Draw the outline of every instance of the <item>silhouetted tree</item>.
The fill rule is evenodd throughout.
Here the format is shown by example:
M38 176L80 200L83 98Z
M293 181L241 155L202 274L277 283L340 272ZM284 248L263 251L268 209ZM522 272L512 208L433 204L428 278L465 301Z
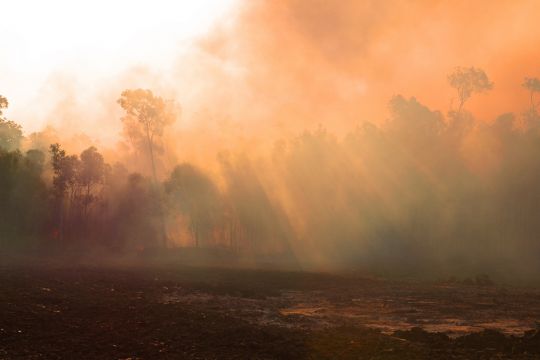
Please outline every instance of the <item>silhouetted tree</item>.
M78 179L77 178L80 165L80 161L76 155L67 156L65 150L61 149L60 144L53 144L50 146L51 162L54 174L53 179L53 191L55 198L57 213L59 220L58 228L60 240L64 240L66 233L66 225L70 215L70 209L77 192Z
M536 78L532 78L526 77L522 85L525 88L529 91L530 95L530 101L531 111L536 111L536 107L537 105L534 98L535 93L536 93L540 92L540 79Z
M0 95L0 118L3 117L3 110L7 108L9 104L7 99L4 96Z
M163 134L164 128L174 122L175 116L171 103L165 101L160 97L156 96L149 90L139 89L123 91L118 102L122 108L126 111L127 116L122 119L129 135L132 139L137 138L144 138L148 148L148 153L150 158L156 198L160 196L157 182L156 161L155 154L156 146L156 142ZM167 241L163 209L161 209L162 234L161 235L164 247Z
M134 137L143 135L147 146L151 163L153 179L157 183L155 151L156 142L163 134L164 128L174 122L175 116L170 103L166 103L161 97L155 96L150 90L137 89L133 90L127 90L123 91L118 101L121 107L126 111L127 115L123 118L124 126L128 127L130 136Z
M8 246L15 247L28 246L38 243L44 231L48 213L46 184L41 177L45 155L38 150L30 150L24 157L20 151L7 151L0 148L0 248Z
M161 208L160 200L155 195L154 186L151 180L139 174L135 173L129 175L125 180L125 184L119 189L115 195L117 204L115 206L110 217L110 224L112 239L109 239L114 243L129 248L134 248L140 250L156 247L156 234L162 229Z
M183 164L174 168L169 178L165 183L165 190L168 195L172 209L181 213L189 218L189 227L196 247L200 246L202 241L208 241L211 237L213 232L220 222L220 198L218 190L210 178L201 171L190 164Z
M91 203L95 201L95 196L92 192L94 187L102 183L104 179L106 169L106 165L103 156L98 152L96 148L92 146L81 153L80 158L81 164L78 176L78 181L80 185L84 190L84 195L82 195L83 211L84 216L88 217L88 209Z
M525 88L529 91L530 97L530 107L528 111L524 115L527 128L537 128L540 124L540 114L538 114L537 107L538 104L535 101L535 94L540 92L540 79L534 78L526 77L522 85Z
M427 107L420 103L413 97L407 100L402 95L397 95L392 98L389 105L391 113L391 117L388 125L388 130L397 134L402 138L407 138L416 142L425 142L425 140L434 138L441 134L445 127L445 123L442 114L437 111L432 111Z
M3 117L3 110L7 108L9 104L6 98L0 95L0 147L8 151L19 149L21 142L23 138L21 126L13 121L9 121Z
M458 111L460 113L466 101L470 98L473 93L481 93L492 89L493 84L489 79L485 72L481 69L473 67L468 68L458 67L448 76L448 80L451 86L455 88L457 91L459 103Z

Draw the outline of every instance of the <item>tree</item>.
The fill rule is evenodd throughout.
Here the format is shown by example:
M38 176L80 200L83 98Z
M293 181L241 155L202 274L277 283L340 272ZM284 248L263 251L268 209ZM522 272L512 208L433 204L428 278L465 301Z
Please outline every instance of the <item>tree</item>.
M42 178L44 154L37 150L29 150L25 156L18 150L9 152L0 148L0 248L7 246L21 247L27 245L36 244L41 238L49 212L48 206L46 185Z
M440 134L445 125L442 114L437 111L433 111L419 102L413 97L407 99L400 95L396 95L391 99L389 105L391 113L391 117L388 125L390 131L397 134L401 137L410 138L416 141L427 139L432 139Z
M75 155L68 156L58 143L50 145L51 162L54 174L53 179L53 187L58 197L63 197L69 189L74 187L77 181L77 173L79 165L77 156Z
M139 89L127 90L123 91L118 101L121 107L126 111L127 115L122 120L130 135L132 137L142 134L146 142L151 163L154 182L157 182L155 151L157 138L162 136L164 131L165 126L169 125L175 121L175 115L170 104L160 97L156 96L149 90Z
M106 166L103 156L98 152L96 148L92 146L81 153L80 158L81 164L78 176L78 181L80 185L84 190L82 197L83 214L86 218L88 214L88 206L95 200L95 196L92 193L93 188L97 185L103 182L105 174Z
M33 149L32 149L28 151L27 150L26 155L27 163L28 167L34 171L35 173L39 173L39 174L43 171L43 167L45 162L45 155L41 150Z
M111 221L109 226L112 231L110 241L117 244L115 246L133 246L140 250L155 247L155 234L160 231L162 224L160 215L161 209L161 205L155 195L154 186L152 180L135 173L128 176L124 184L118 188L115 197L116 204L112 210Z
M171 201L173 209L185 215L189 218L189 229L193 238L196 247L199 247L202 239L208 239L219 222L218 219L220 200L218 189L209 177L197 168L186 163L175 167L171 174L169 179L165 182L165 190Z
M9 104L7 99L1 95L0 96L0 119L3 115L3 111L2 110L7 108Z
M157 139L163 135L165 126L172 124L175 119L175 114L172 108L172 104L153 94L150 90L139 89L123 91L118 102L122 108L126 111L127 115L122 119L131 136L141 137L141 133L146 141L152 169L153 180L156 199L160 196L157 186L157 181L155 151ZM165 222L163 210L160 210L160 216L162 224L162 238L164 247L167 241L166 236Z
M536 108L537 104L535 103L534 98L535 93L540 92L540 79L536 78L532 78L526 77L522 85L525 88L530 92L530 98L531 112L536 113Z
M58 143L50 145L51 162L53 169L53 190L56 201L56 207L59 218L59 230L60 240L64 239L66 227L66 220L69 216L69 205L71 205L76 195L78 182L77 178L80 165L80 161L76 155L67 156L65 150L61 149L60 145Z
M7 108L9 104L6 98L0 95L0 147L8 151L12 151L18 149L23 138L21 126L13 121L9 121L3 117L3 110Z
M473 93L480 93L493 89L493 84L489 79L485 72L481 69L473 67L467 68L461 67L457 67L452 74L447 77L450 85L457 90L459 102L458 113L461 111L466 101L470 98Z

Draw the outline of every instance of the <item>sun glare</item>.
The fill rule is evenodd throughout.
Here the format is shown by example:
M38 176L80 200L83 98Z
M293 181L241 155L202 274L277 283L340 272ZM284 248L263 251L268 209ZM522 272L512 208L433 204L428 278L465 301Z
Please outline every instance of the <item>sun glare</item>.
M159 69L174 60L175 56L195 37L209 30L218 18L225 16L236 0L213 0L184 1L163 0L145 1L109 0L83 1L55 0L49 1L21 0L4 2L2 6L0 25L2 36L2 55L0 59L0 80L3 92L10 94L12 99L11 109L15 111L38 93L49 75L73 70L81 80L114 74L132 66L147 65Z

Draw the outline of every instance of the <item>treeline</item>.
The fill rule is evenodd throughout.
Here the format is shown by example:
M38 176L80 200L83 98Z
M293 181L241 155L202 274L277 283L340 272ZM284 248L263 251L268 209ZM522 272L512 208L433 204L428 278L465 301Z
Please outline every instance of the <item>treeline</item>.
M488 91L494 86L482 70L474 68L457 68L448 81L456 90L456 106L445 114L430 109L413 98L395 97L389 102L391 117L379 127L367 122L339 139L323 128L277 142L271 154L263 159L245 154L219 155L219 180L190 163L179 164L162 179L155 173L165 150L161 141L165 128L175 120L174 105L145 90L126 90L118 102L126 112L123 121L125 138L129 140L130 150L146 163L149 176L129 172L125 164L108 164L96 148L90 147L79 155L67 154L59 144L52 144L47 152L36 150L21 152L22 133L19 126L2 118L0 124L0 234L2 248L37 248L82 249L94 247L118 251L142 250L148 248L184 246L226 248L239 252L294 255L301 263L332 266L361 267L383 271L430 271L473 272L505 271L540 276L540 118L536 96L540 91L540 80L526 78L523 87L529 91L530 107L518 114L503 114L490 123L477 121L466 109L467 101L476 93Z

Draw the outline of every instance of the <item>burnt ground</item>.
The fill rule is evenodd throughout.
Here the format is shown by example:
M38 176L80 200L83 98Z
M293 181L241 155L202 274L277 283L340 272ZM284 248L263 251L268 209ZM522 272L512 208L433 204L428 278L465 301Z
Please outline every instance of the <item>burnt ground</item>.
M0 359L348 359L540 359L540 335L536 329L540 314L540 289L504 287L479 281L467 283L394 281L311 273L170 266L107 267L34 265L30 266L0 265Z

